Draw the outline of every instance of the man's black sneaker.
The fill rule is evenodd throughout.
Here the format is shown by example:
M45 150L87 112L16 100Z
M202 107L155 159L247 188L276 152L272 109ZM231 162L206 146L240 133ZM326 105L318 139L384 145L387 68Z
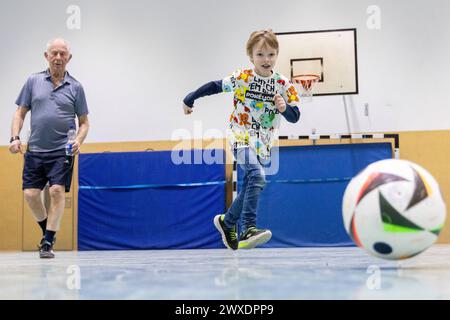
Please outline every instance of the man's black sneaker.
M249 227L248 229L241 234L238 247L240 249L249 249L254 248L259 245L265 244L267 242L271 239L272 235L271 231L266 229L258 229L255 227Z
M234 228L229 228L225 225L224 221L225 215L223 214L221 215L216 215L214 218L214 224L218 231L221 233L223 242L226 247L233 250L237 250L238 248L237 230L236 226L232 227Z
M55 256L53 250L53 246L55 242L56 239L51 243L45 240L45 238L42 238L42 239L39 246L39 254L40 258L54 258Z

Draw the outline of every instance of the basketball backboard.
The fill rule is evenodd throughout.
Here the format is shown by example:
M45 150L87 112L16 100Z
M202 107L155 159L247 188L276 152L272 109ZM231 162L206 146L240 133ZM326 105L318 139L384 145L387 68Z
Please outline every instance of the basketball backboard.
M276 33L279 42L280 48L277 64L275 69L286 76L290 76L291 82L293 77L304 74L314 74L320 76L318 83L316 83L313 92L313 96L331 95L358 94L357 45L357 40L356 29L340 29L338 30L304 31L294 32L284 32Z

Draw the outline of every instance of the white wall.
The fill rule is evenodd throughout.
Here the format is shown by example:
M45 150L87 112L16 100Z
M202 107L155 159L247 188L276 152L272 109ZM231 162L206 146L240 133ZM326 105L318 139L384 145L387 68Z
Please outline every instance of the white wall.
M170 139L175 130L183 128L193 131L195 120L202 121L203 130L218 129L224 132L232 106L231 94L216 95L198 101L194 114L188 117L182 113L181 102L185 95L205 82L222 78L236 68L250 65L245 53L245 45L251 31L270 27L276 32L349 28L357 27L358 34L359 95L348 96L347 101L350 123L346 121L342 96L316 97L312 103L303 106L301 122L294 124L283 123L281 134L309 134L314 127L320 133L330 133L370 131L375 132L450 129L450 108L448 100L450 65L450 20L448 16L450 2L443 0L418 1L398 0L350 0L280 1L258 0L165 0L155 1L133 0L75 0L5 1L0 2L0 116L1 122L0 145L7 145L10 135L10 124L15 107L14 102L28 74L46 69L43 53L47 40L56 36L63 36L71 42L74 56L67 69L85 86L90 110L91 130L86 142L153 140ZM81 30L69 30L65 24L70 15L65 12L69 5L78 5L81 9ZM368 5L377 5L381 10L381 30L369 30L366 23L370 15L366 12ZM369 116L364 116L364 106L369 103Z

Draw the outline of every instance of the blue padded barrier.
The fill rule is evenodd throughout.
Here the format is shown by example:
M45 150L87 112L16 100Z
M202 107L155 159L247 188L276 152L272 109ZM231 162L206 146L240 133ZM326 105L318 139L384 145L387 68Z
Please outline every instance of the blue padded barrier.
M220 159L219 163L207 164L203 161L199 164L184 164L176 165L172 160L170 151L80 154L79 161L78 250L97 250L116 249L217 248L222 247L220 237L212 224L213 216L225 211L225 177L224 150L206 150L215 158ZM202 158L202 150L183 151L193 163L198 155Z
M225 211L225 165L218 164L175 165L171 160L171 151L143 152L88 154L79 155L79 179L78 250L113 249L152 249L223 248L220 237L211 222L215 214ZM270 228L274 238L264 247L331 246L353 246L342 225L341 206L342 196L347 184L356 173L372 162L392 157L391 143L372 143L365 144L280 147L280 169L276 175L267 176L267 184L261 195L258 212L258 226ZM192 160L201 150L186 151ZM214 150L220 154L223 158L223 150ZM242 172L238 169L238 177L242 177Z
M342 199L345 189L351 178L372 162L392 157L391 143L364 143L362 144L349 144L283 147L279 147L279 170L277 174L266 176L267 183L260 196L257 219L258 227L271 229L273 236L271 240L264 247L303 247L352 246L353 243L346 233L342 221ZM244 174L238 165L238 191Z

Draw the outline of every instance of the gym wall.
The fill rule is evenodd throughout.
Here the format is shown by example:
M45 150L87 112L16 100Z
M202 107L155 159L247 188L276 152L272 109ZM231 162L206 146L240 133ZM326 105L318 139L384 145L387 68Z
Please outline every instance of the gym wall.
M40 231L23 201L21 189L21 181L22 159L20 155L10 155L6 147L0 147L0 163L5 164L0 167L0 193L2 205L0 209L0 250L35 250L36 244L40 238ZM425 131L421 132L406 132L400 133L400 157L417 163L425 167L436 178L440 185L441 191L448 206L450 202L450 168L448 164L447 155L450 148L450 131ZM182 146L179 141L166 141L88 144L83 146L83 152L88 153L109 151L116 152L154 150L170 150L174 148L186 148L195 146L202 148L218 148L223 147L223 141L219 140L197 141L184 141ZM76 163L72 192L66 195L69 200L58 237L57 250L70 250L77 249L77 239L78 221L77 217L78 205L77 191L78 181L78 172ZM447 223L439 238L438 243L450 243L450 225ZM283 141L279 145L311 145L312 141L301 141L289 140ZM226 189L226 196L227 204L231 203L232 187L228 182ZM227 181L231 181L232 169L231 165L227 165L226 170ZM330 142L317 140L317 144L325 144ZM351 143L348 139L343 139L340 143ZM373 142L368 140L361 140L368 143Z
M450 74L450 44L445 33L450 27L448 16L450 2L441 0L423 1L395 0L377 0L375 9L371 0L335 0L303 1L280 0L276 4L276 16L269 8L274 8L274 2L269 0L231 1L202 0L190 1L177 0L157 1L135 0L126 1L116 0L39 1L39 7L27 0L1 1L0 8L0 36L4 50L0 51L0 124L0 145L8 145L11 118L15 108L14 102L27 78L32 73L44 70L47 66L43 54L47 40L59 36L65 37L71 44L73 57L68 66L68 71L84 85L90 109L91 130L87 139L87 143L169 140L183 128L187 138L202 139L208 130L224 133L232 105L231 94L211 96L198 101L194 114L187 118L182 112L181 105L184 95L208 81L221 79L237 68L251 65L244 48L251 31L270 27L276 32L285 32L357 28L359 94L347 96L348 118L345 112L342 96L321 96L302 107L302 120L296 124L283 123L280 135L310 134L314 128L317 134L356 132L391 132L433 130L450 130L447 90L450 86L450 79L444 75ZM74 25L72 4L80 9L79 29ZM374 25L369 22L378 17L379 23ZM195 127L195 121L202 122Z

